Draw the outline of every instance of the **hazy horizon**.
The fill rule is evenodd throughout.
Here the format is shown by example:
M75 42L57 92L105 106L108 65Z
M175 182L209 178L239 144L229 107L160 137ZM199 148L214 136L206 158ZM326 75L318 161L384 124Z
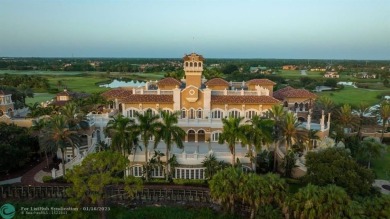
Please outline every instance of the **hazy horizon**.
M112 1L96 0L77 1L73 0L39 0L35 1L23 0L0 0L0 57L7 57L78 58L180 58L185 54L195 52L207 58L256 59L314 59L337 60L390 60L390 0L334 0L324 1L296 0L259 1L251 0L242 1L234 0L173 0L169 1L157 0Z

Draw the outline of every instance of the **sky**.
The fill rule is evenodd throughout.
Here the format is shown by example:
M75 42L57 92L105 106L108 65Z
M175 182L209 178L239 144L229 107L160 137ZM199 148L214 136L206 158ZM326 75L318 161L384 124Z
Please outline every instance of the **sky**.
M195 52L207 58L272 58L295 59L335 59L390 60L390 0L384 0L125 0L0 0L0 57L103 57L180 58L185 54Z

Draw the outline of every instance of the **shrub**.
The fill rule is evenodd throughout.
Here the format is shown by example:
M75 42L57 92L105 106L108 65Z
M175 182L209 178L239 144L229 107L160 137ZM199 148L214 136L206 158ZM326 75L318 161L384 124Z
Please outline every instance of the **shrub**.
M53 180L52 176L43 176L42 181L45 183L51 182Z

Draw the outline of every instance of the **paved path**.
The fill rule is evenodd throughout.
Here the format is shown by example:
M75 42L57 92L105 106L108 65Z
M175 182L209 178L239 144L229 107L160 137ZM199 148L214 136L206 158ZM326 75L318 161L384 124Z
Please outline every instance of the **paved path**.
M21 178L23 177L19 177L15 178L6 180L0 181L0 185L12 184L19 183L21 182Z

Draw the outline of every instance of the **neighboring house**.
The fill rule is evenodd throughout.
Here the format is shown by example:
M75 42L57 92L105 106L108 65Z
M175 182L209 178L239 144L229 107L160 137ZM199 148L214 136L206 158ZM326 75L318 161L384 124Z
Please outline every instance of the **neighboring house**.
M78 99L82 99L87 97L91 95L86 93L73 92L69 91L66 89L65 88L63 92L57 93L55 101L53 101L52 105L63 106L68 102L71 100Z
M339 78L339 76L338 72L332 71L328 72L326 72L323 77L328 78Z
M258 66L256 67L250 67L249 71L251 72L249 73L260 73L264 74L266 72L267 68L268 67Z
M318 67L314 68L311 68L310 71L323 72L327 71L326 70L326 68Z
M298 67L295 65L285 65L281 67L283 68L281 69L286 70L297 70Z
M14 102L12 102L12 94L2 90L0 90L0 116L6 115L10 117L14 116L13 115L14 107Z
M377 75L373 73L364 72L361 72L353 74L354 77L363 79L364 78L368 78L366 79L370 78L373 79L377 78Z

